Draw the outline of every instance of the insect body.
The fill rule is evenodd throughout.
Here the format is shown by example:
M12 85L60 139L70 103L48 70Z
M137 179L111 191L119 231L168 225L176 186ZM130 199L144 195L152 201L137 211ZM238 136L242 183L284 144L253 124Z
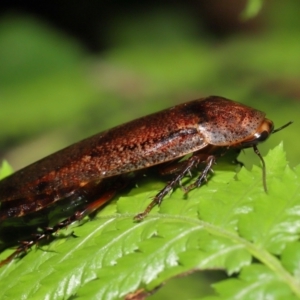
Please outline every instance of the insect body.
M154 198L146 210L135 217L136 220L141 220L149 213L153 206L160 204L166 194L180 182L182 178L201 163L206 164L198 179L185 190L200 186L210 170L217 157L232 148L239 150L245 148L252 147L261 160L265 171L263 160L256 146L267 139L269 135L289 125L291 122L274 131L273 122L265 118L265 113L221 97L211 96L178 105L160 112L143 117L95 135L59 151L38 161L0 181L0 223L10 219L17 219L50 208L56 203L65 202L71 206L81 200L84 205L69 218L52 227L46 227L43 233L35 234L32 240L23 242L11 257L4 261L0 265L6 263L13 257L25 251L40 240L75 221L96 210L112 198L116 192L126 185L128 180L128 175L156 165L166 166L165 173L174 173L174 177ZM178 161L184 156L193 153L191 157L183 161ZM266 190L265 175L263 170L264 183Z

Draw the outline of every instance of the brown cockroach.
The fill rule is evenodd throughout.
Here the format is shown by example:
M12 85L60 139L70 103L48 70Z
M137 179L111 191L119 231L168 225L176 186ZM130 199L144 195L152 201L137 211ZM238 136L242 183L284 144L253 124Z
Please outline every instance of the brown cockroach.
M288 126L291 122L279 128L274 130L273 122L265 117L265 113L239 103L217 96L211 96L178 105L162 111L140 118L97 134L63 149L28 166L7 177L0 181L0 222L23 217L30 217L34 213L51 208L56 203L64 202L72 206L79 202L85 204L68 218L52 227L45 227L42 233L37 233L29 240L23 241L13 254L5 260L0 262L0 266L8 262L14 257L25 253L28 249L41 240L98 209L110 200L121 189L127 184L128 175L157 165L166 166L165 173L173 173L174 177L154 198L145 211L136 215L135 220L142 220L151 210L155 205L159 205L167 193L180 183L183 177L188 174L200 164L205 164L204 168L198 178L192 184L185 188L186 192L195 187L199 187L206 178L218 156L222 155L230 149L240 150L251 147L261 160L263 172L263 186L267 191L266 180L265 163L257 147L258 143L263 142L272 134ZM178 160L189 154L193 155L182 161Z

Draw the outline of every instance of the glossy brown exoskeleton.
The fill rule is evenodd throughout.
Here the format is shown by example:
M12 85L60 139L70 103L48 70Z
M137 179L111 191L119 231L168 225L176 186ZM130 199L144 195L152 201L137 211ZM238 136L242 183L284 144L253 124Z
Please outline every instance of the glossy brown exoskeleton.
M115 193L127 184L127 175L157 165L168 164L165 172L174 173L174 177L154 198L146 210L135 217L136 220L141 220L149 213L153 206L159 205L166 194L173 188L179 184L182 178L202 162L205 166L199 177L189 186L185 188L188 192L191 188L199 187L211 169L217 157L225 153L232 148L239 150L252 147L263 163L263 182L266 190L265 173L265 164L257 148L257 144L264 141L273 133L289 125L291 122L274 131L273 122L265 118L265 113L233 101L220 97L212 96L185 103L135 120L95 135L89 138L72 145L36 162L0 181L0 222L10 219L16 219L51 208L55 203L62 202L76 205L77 202L83 203L78 210L68 218L52 227L45 227L42 233L35 234L31 240L23 242L11 256L0 264L6 263L13 257L25 251L42 239L99 208L113 197ZM184 155L194 153L187 160L179 161Z

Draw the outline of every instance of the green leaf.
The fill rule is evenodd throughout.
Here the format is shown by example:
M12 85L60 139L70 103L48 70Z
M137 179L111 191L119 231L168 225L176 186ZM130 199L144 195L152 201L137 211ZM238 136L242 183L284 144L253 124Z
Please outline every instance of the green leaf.
M261 10L262 9L263 1L264 0L248 0L248 1L247 5L245 9L242 13L241 16L242 20L247 20L256 17Z
M240 274L239 278L235 278L229 279L221 283L215 284L215 288L222 296L221 300L225 298L228 299L298 299L292 293L288 286L271 270L265 266L255 263L250 266L245 267Z
M13 169L12 168L8 163L7 161L3 161L1 166L0 169L0 180L9 175L12 173L13 173Z
M186 198L179 187L164 199L161 207L155 209L141 222L134 222L133 217L144 209L158 191L164 186L165 182L147 178L139 182L139 186L109 204L90 221L72 224L66 231L62 229L60 238L41 248L33 248L23 259L16 259L0 269L0 299L70 299L74 297L81 299L119 299L139 289L150 291L175 276L197 270L224 269L228 274L235 276L214 284L216 295L207 299L231 299L235 297L241 299L296 299L300 297L300 257L299 253L300 245L298 241L300 229L299 215L300 199L300 166L292 170L287 164L281 143L266 156L268 195L263 190L261 167L256 166L250 171L244 168L236 175L229 164L218 164L208 182L200 188L191 191ZM0 259L5 258L13 250L6 250L1 254ZM61 234L75 232L76 237ZM183 183L191 182L188 178Z

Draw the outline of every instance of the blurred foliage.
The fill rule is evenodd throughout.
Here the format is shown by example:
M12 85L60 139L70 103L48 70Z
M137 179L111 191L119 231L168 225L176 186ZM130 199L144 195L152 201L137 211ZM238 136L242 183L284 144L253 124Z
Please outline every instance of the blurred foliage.
M13 173L13 171L10 165L5 161L3 161L0 167L0 180L4 178L12 173Z
M29 15L8 14L0 18L0 153L17 169L53 151L92 134L142 115L147 114L178 103L213 94L219 95L245 103L266 112L268 117L274 121L277 127L293 119L295 123L260 146L263 155L283 139L288 159L293 166L299 163L299 146L298 137L300 102L299 78L300 74L300 44L299 40L300 22L298 12L300 4L296 1L285 2L278 0L264 3L260 12L262 1L252 0L240 18L248 19L256 15L262 20L260 26L252 31L242 31L221 38L211 33L187 10L179 10L171 6L161 7L139 14L121 13L112 20L106 31L108 46L104 52L92 55L75 39L52 27L43 20ZM250 165L256 157L247 151L240 159Z
M300 50L300 44L297 38L300 26L300 21L295 12L299 4L276 1L266 7L263 16L266 25L255 34L247 33L232 34L229 38L218 39L196 25L196 21L185 10L179 11L169 7L161 8L138 15L121 15L112 20L111 26L107 28L107 38L110 48L98 55L91 55L73 39L54 29L42 21L29 16L7 15L0 20L0 93L1 97L0 124L0 147L14 167L18 168L46 154L86 136L139 116L185 101L204 96L215 94L243 102L263 111L279 126L290 120L297 120L299 113L299 102L300 92L297 86L300 71L300 61L297 57ZM262 154L283 139L288 150L288 158L294 166L299 159L298 150L294 143L297 131L297 121L293 126L276 135L262 146ZM18 145L29 138L34 141L24 150L6 153L14 145ZM38 137L48 132L49 139ZM32 145L35 149L34 153L29 150ZM275 13L280 10L280 15Z
M258 15L262 8L263 2L263 0L248 0L248 3L244 11L241 15L241 18L246 21L246 20L254 17Z

